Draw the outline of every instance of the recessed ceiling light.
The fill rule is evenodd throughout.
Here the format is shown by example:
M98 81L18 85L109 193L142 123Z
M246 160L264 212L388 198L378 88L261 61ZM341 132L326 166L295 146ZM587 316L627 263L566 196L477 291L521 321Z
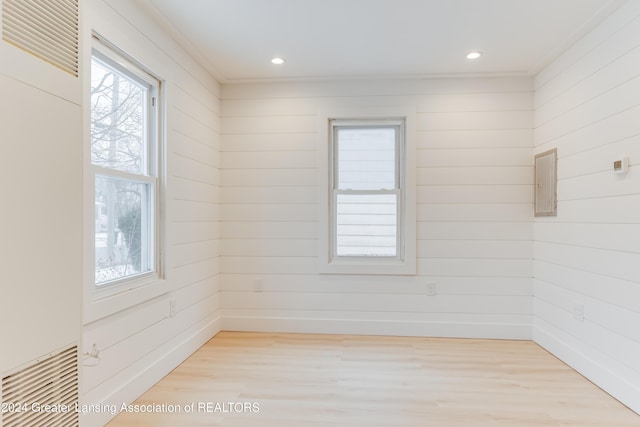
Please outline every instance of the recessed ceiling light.
M473 52L469 52L466 56L467 59L478 59L481 55L482 57L482 52L478 51L471 51Z
M283 58L279 57L275 57L271 60L272 64L278 65L282 65L285 61Z

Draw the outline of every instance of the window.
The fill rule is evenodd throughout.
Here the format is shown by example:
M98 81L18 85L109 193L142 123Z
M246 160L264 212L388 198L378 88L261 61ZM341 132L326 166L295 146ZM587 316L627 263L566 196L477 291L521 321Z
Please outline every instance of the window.
M384 124L374 123L351 123L333 119L332 124L333 171L332 228L333 257L401 257L401 247L398 218L398 211L402 195L399 172L399 152L403 128L401 122Z
M92 53L91 72L90 155L94 194L94 236L95 286L101 287L152 274L158 270L158 164L158 97L160 82L130 59L101 43L96 43Z
M328 133L328 155L329 161L327 239L327 262L323 271L328 272L367 274L371 273L388 274L415 274L415 227L413 193L409 190L407 169L406 117L389 119L330 119Z

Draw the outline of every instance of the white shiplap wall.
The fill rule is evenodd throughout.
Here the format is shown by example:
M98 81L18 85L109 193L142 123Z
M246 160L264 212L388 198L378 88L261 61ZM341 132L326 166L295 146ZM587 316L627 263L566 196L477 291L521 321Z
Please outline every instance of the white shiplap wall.
M539 74L536 79L535 150L539 152L558 147L558 217L537 219L535 226L535 300L534 339L636 411L640 412L640 211L640 28L640 1L628 3ZM614 176L611 164L621 155L629 155L631 165L628 176ZM582 306L585 318L578 314Z
M499 78L495 79L449 79L279 83L225 85L222 89L222 131L221 254L223 330L244 330L515 338L530 338L532 311L532 229L533 79L524 78ZM417 112L417 142L418 258L418 276L351 276L318 274L319 192L319 143L320 112L344 108L398 107ZM437 283L437 296L425 295L429 282Z
M110 311L99 305L89 305L85 310L85 324L83 334L83 348L87 352L94 343L102 350L100 362L95 366L82 368L83 404L94 405L101 402L119 405L130 402L165 375L220 330L219 291L219 121L219 84L178 46L149 16L149 10L139 8L138 3L121 0L87 0L85 4L85 33L87 40L92 30L97 32L159 75L164 81L165 90L166 180L166 194L164 199L165 253L166 280L141 290L115 297ZM113 416L108 412L100 411L83 417L82 425L102 425ZM175 316L170 318L170 300L175 300ZM93 365L96 361L89 359L86 364Z

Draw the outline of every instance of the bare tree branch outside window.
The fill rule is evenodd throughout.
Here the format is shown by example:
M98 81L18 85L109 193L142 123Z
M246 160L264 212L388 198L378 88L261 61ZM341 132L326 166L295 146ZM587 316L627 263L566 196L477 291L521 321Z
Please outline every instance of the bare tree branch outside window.
M145 155L147 88L136 81L95 58L92 64L91 109L91 161L94 166L127 174L144 175L146 172ZM97 172L95 176L95 211L96 285L143 272L145 268L142 261L143 205L148 198L150 189L148 183L123 178L124 174L101 174Z

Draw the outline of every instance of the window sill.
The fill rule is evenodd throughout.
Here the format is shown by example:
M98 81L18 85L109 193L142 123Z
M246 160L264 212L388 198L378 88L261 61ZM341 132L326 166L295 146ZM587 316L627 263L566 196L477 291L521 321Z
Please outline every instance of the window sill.
M320 274L371 275L416 275L416 261L393 259L384 259L378 258L374 259L364 258L358 258L354 257L353 259L341 259L320 263Z
M98 287L92 286L92 290L88 291L85 298L84 311L84 323L85 325L110 316L116 313L145 302L164 294L169 291L168 282L155 273L150 273L145 275L109 285L103 285L104 289Z

